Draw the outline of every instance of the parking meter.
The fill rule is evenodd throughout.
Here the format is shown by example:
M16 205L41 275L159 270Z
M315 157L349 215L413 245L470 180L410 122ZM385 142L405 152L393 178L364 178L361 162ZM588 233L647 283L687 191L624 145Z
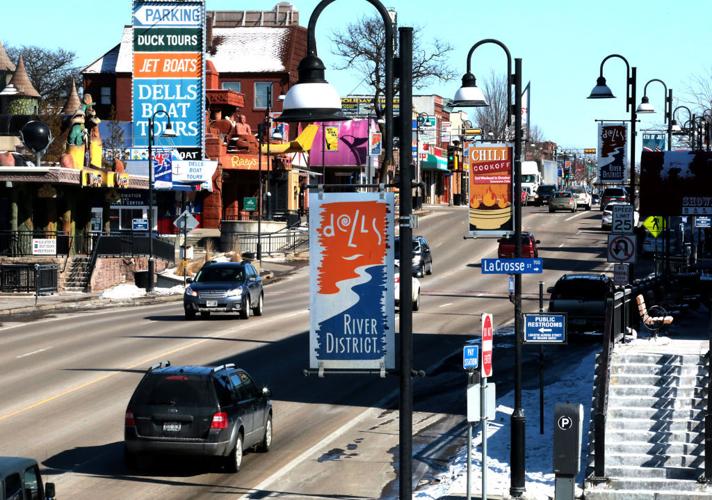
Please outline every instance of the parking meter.
M579 404L557 404L555 408L554 421L553 454L553 461L555 476L555 500L574 500L575 480L581 465L580 461L583 423L583 406Z

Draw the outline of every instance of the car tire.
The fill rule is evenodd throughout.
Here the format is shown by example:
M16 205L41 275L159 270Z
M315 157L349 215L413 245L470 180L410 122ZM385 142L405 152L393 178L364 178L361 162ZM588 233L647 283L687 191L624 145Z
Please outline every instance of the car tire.
M251 310L251 306L249 296L248 296L244 299L244 303L242 308L240 312L240 317L245 320L249 319Z
M239 472L241 467L243 455L243 447L242 434L238 432L235 445L230 454L226 458L225 468L230 472L235 473Z
M589 204L585 206L585 210L588 211L592 210L591 209L591 205Z
M261 442L257 447L257 451L262 452L267 452L270 450L272 442L272 431L273 433L272 424L272 414L270 413L265 424L265 433Z
M201 311L200 314L201 318L206 319L210 317L210 312L208 311Z
M412 308L413 311L419 311L420 307L420 292L419 290L415 301L413 301Z
M196 313L195 311L191 309L185 308L184 311L186 320L194 320L196 317Z
M433 273L433 266L432 261L431 261L427 269L426 274L428 275L432 275Z
M550 207L549 209L549 213L554 213L555 211L556 210Z
M261 293L258 302L257 306L254 308L252 312L253 312L254 316L262 316L263 314L263 293Z

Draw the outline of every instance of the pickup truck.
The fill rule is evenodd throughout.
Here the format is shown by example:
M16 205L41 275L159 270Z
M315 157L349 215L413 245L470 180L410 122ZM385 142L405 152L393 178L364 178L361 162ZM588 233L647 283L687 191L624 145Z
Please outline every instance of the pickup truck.
M7 500L36 499L55 500L55 485L51 482L43 483L38 464L34 459L21 457L12 457L2 456L0 459L0 500Z

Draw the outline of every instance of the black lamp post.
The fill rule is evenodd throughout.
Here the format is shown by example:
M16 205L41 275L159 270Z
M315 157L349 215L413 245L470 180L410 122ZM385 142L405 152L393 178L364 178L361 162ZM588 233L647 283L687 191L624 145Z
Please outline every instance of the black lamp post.
M172 128L170 116L165 109L156 109L148 120L148 159L149 181L148 227L148 280L146 290L150 293L154 287L155 261L153 255L153 205L154 183L153 152L153 144L155 137L154 127L155 123L155 117L161 114L167 116L167 122L165 130L161 134L163 137L172 138L177 135Z
M626 58L618 54L612 54L605 57L601 63L599 76L596 84L588 98L595 99L614 98L612 91L606 84L606 80L603 75L603 70L605 62L612 58L619 58L625 62L626 66L626 110L630 110L631 115L630 152L630 203L634 208L636 204L636 171L635 167L636 153L636 129L637 113L635 105L636 97L637 68L630 66Z
M412 413L413 409L412 366L412 185L411 177L412 161L412 129L411 125L412 107L412 60L413 30L409 27L400 27L399 32L399 83L400 103L399 139L401 144L399 197L400 263L399 353L400 367L399 454L399 497L403 500L412 500ZM323 10L336 0L321 0L311 14L308 26L307 55L298 66L299 80L288 92L284 100L283 111L277 121L292 122L317 122L343 120L348 119L343 113L339 94L324 78L324 65L317 55L315 32L317 20ZM377 9L383 20L385 33L385 156L387 166L393 163L393 131L396 125L393 118L394 38L393 22L389 12L379 0L366 0Z
M256 258L261 264L262 260L261 229L261 224L263 217L264 200L263 187L262 154L262 145L265 133L267 134L267 146L268 180L271 170L272 162L270 156L270 145L272 90L272 85L268 86L267 105L264 121L258 125L258 140L259 144L258 157L258 216L257 235ZM271 196L268 200L268 219L271 219L271 211L269 203ZM268 193L269 191L269 180L268 182Z
M452 105L466 107L479 107L488 106L485 96L476 84L476 78L471 72L471 59L474 52L479 46L490 43L500 46L505 52L507 59L507 124L511 126L511 114L515 116L514 133L514 191L513 195L514 209L514 223L515 257L521 258L522 209L521 189L522 121L522 109L521 104L522 58L515 58L515 71L511 71L511 55L506 45L495 39L484 39L474 44L467 55L467 72L462 78L462 87L456 92ZM515 354L515 394L514 409L511 419L511 453L510 457L511 467L510 494L515 497L523 495L526 489L525 480L525 415L522 406L522 306L521 302L522 284L520 274L514 274L514 321L516 341ZM514 93L514 103L512 103L512 89Z
M672 106L673 100L673 91L667 87L664 81L657 79L651 79L644 85L644 95L636 111L638 113L655 113L654 107L651 105L647 96L647 88L650 83L657 82L663 86L664 90L665 107L664 118L664 123L667 123L667 150L671 151L673 119L672 121L673 110Z

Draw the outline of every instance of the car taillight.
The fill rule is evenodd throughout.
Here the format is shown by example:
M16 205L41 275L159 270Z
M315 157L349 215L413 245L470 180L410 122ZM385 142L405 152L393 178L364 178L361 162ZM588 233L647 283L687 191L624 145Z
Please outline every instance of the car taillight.
M395 283L399 283L400 281L400 276L401 275L397 274L395 276Z
M125 414L125 427L135 427L135 419L133 414L131 410L127 410Z
M210 428L213 429L226 429L228 425L228 416L226 412L216 412L213 416Z

